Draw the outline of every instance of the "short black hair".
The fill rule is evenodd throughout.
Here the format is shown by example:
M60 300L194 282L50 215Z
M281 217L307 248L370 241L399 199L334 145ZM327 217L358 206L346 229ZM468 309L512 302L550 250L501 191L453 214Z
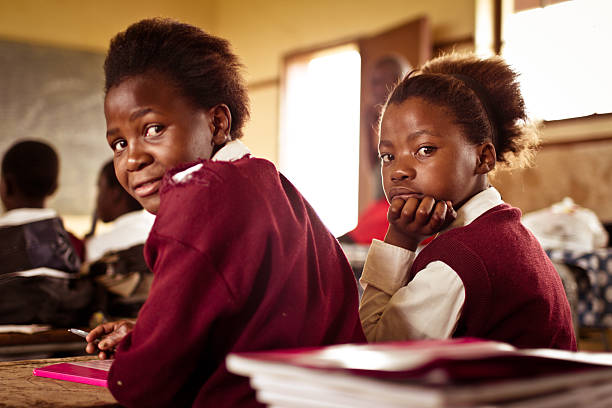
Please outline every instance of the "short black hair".
M116 176L113 160L110 160L104 164L101 170L100 174L105 179L108 186L121 192L121 196L127 205L129 211L137 211L143 209L142 205L123 188L119 182Z
M249 102L246 87L240 72L242 67L236 55L231 52L229 41L213 36L194 26L169 19L154 18L142 20L129 26L126 30L117 34L111 41L104 65L105 75L105 92L118 85L127 78L152 72L157 72L168 77L177 88L197 107L208 109L223 103L229 107L232 119L230 135L233 140L242 137L242 128L249 116Z
M59 171L59 158L55 150L48 144L43 142L31 140L27 140L16 143L9 148L5 154L2 161L2 173L5 180L9 175L14 182L16 188L26 197L38 199L43 199L54 193L57 187L57 182Z

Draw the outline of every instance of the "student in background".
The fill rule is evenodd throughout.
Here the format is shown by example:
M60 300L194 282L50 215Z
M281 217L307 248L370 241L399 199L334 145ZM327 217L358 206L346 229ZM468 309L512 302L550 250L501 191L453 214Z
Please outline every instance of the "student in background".
M113 222L111 229L102 233L92 236L86 240L86 261L85 268L107 291L105 311L107 315L121 317L135 317L148 295L152 279L152 273L146 264L143 253L144 245L155 219L154 215L144 210L139 202L124 189L116 178L113 162L112 159L103 165L98 178L98 189L95 219L106 223Z
M360 317L368 340L377 341L470 336L508 342L519 347L546 347L575 350L576 346L569 305L560 279L552 264L535 238L520 222L521 211L503 202L497 190L489 184L488 175L496 166L513 167L524 163L537 143L537 133L528 121L515 72L500 58L480 59L474 56L451 54L431 61L420 70L410 74L392 91L384 109L381 123L379 149L385 194L390 204L388 216L390 225L383 241L374 241L370 247L361 281L365 289L361 302Z
M45 201L56 191L59 167L59 159L53 148L45 143L37 141L24 141L14 144L5 154L2 161L2 174L0 178L0 197L6 211L0 218L0 305L0 324L20 324L41 323L63 326L86 324L89 318L92 295L92 286L89 281L77 279L80 264L80 260L65 229L61 220L53 209L45 208Z
M381 110L390 92L393 88L412 68L409 63L400 56L391 54L380 57L375 63L369 78L370 91L366 96L366 105L364 116L368 133L367 141L369 165L371 170L373 190L373 200L379 201L384 198L384 194L380 180L380 170L378 154L378 132ZM375 216L371 213L368 218ZM375 205L369 209L375 208Z
M87 352L96 352L94 341L104 336L98 344L101 359L116 345L115 359L108 376L109 390L123 406L260 406L246 378L230 374L225 367L225 357L230 352L324 345L365 340L358 317L358 298L353 275L338 243L294 186L269 161L253 158L239 139L248 116L248 96L239 71L240 65L225 40L210 35L193 26L169 20L153 19L135 23L112 40L105 63L107 140L114 153L115 170L121 185L157 218L145 246L145 257L154 274L152 288L134 326L126 321L103 324L89 333Z
M384 194L380 180L380 169L378 153L378 130L381 111L390 91L395 85L410 70L410 66L404 59L397 55L385 55L377 60L369 77L370 91L366 97L366 106L363 119L366 123L367 128L368 164L371 169L373 190L373 200L360 215L357 226L352 230L337 238L341 243L369 245L374 238L379 239L383 238L388 227L388 222L386 216L389 206Z

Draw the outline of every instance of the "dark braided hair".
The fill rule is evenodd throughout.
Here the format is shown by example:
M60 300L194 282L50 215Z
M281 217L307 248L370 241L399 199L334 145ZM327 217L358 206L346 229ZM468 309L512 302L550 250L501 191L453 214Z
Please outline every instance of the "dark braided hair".
M105 75L105 93L127 78L151 72L157 72L167 76L178 89L197 107L208 109L219 104L226 104L231 112L232 126L230 134L233 139L242 137L242 128L249 116L249 102L246 87L240 72L242 67L236 55L231 52L229 43L225 40L211 35L194 26L169 19L153 18L134 23L123 32L116 35L111 41L104 65Z

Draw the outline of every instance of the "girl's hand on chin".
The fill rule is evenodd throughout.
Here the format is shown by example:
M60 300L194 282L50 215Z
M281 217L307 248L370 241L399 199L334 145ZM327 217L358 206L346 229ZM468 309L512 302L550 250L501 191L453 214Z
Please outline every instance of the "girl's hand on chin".
M426 196L421 199L411 197L406 200L399 198L394 198L391 203L387 216L389 223L389 227L384 242L413 251L414 251L422 240L437 233L447 227L455 219L457 215L450 201L436 201L432 196Z

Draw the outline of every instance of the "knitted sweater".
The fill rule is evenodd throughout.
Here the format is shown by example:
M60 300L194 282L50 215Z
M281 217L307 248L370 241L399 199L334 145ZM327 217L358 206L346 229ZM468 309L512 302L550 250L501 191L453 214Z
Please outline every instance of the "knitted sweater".
M161 191L161 205L145 248L145 257L155 276L148 299L141 310L133 331L126 336L118 348L109 376L109 390L122 405L147 407L166 406L259 407L247 378L231 374L226 369L225 358L228 353L235 352L365 341L357 313L358 295L352 271L338 243L297 190L267 160L246 157L232 162L202 161L184 182L174 182L171 177L184 167L165 176Z
M413 263L410 273L410 280L431 262L442 261L456 271L465 286L465 300L462 312L453 337L472 336L508 342L518 347L543 347L576 350L576 342L572 326L571 311L559 275L535 238L520 222L521 211L503 203L491 209L466 226L453 229L442 234L421 251Z

